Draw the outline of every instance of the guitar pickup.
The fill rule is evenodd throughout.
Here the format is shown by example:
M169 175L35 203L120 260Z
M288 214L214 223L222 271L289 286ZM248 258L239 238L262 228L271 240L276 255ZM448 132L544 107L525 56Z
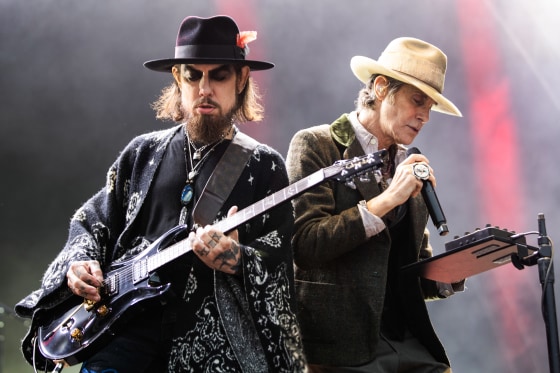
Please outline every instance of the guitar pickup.
M148 264L146 259L142 259L135 262L132 268L132 271L133 283L137 284L136 283L144 279L148 276Z

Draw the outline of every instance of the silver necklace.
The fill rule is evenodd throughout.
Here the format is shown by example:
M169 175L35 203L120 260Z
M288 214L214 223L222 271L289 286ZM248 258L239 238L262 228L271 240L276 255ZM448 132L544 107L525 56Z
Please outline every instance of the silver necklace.
M187 218L188 208L194 196L194 180L199 173L205 161L217 146L224 140L225 136L224 136L219 140L212 144L206 144L197 149L187 133L189 132L185 129L184 144L184 148L187 176L186 183L181 193L180 199L182 206L179 220L179 224L185 224ZM202 155L202 153L207 147L211 147L207 152ZM191 146L195 150L193 155L191 150Z
M186 138L187 137L189 143L192 147L194 150L194 155L192 155L191 159L194 160L200 160L201 158L202 153L207 147L211 145L212 144L206 144L200 147L201 148L196 148L195 144L194 143L187 134ZM189 148L189 153L190 151L190 146ZM190 152L189 155L190 157Z

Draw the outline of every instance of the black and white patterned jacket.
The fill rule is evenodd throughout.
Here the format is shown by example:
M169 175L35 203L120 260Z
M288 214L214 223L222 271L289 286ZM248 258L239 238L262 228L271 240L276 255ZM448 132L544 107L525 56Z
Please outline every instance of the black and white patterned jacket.
M16 311L19 315L33 320L29 331L22 343L23 354L31 364L33 352L32 339L36 334L42 314L72 296L66 284L66 273L70 262L81 260L98 260L103 268L114 262L135 256L150 244L133 229L133 224L146 197L167 147L173 137L182 126L175 127L138 136L129 143L109 169L105 186L76 211L71 220L67 243L45 272L39 289L26 296L16 306ZM293 226L293 215L290 203L284 203L247 222L238 228L243 255L243 280L239 282L239 294L233 294L232 287L223 285L232 281L225 273L215 271L216 301L219 305L222 319L238 320L247 318L231 299L241 296L255 326L260 344L269 370L276 372L294 372L303 371L304 363L298 326L295 316L292 252L290 242ZM236 205L241 209L287 186L288 182L284 161L280 154L268 146L260 144L254 151L228 199L217 216L215 221L225 218L229 206ZM247 353L247 342L242 335L227 335L244 371L251 371L251 355ZM235 334L240 331L227 329L227 333Z

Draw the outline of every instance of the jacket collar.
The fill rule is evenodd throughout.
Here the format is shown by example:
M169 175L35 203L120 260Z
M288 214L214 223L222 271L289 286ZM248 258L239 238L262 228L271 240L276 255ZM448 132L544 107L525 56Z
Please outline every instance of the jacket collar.
M334 140L345 148L341 158L346 159L351 159L355 157L359 157L365 155L364 151L355 135L355 133L347 114L343 114L330 125L330 129L331 135ZM376 182L366 181L361 181L360 178L355 178L354 183L363 198L367 200L381 193L381 191ZM370 178L374 178L373 174Z
M355 134L347 113L345 113L332 123L330 127L331 135L335 141L344 146L347 147L356 139Z

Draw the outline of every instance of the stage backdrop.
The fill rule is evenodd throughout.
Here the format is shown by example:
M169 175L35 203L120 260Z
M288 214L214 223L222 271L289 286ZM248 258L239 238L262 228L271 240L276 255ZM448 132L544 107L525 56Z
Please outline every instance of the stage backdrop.
M242 130L286 153L290 139L298 129L332 121L342 113L351 111L361 83L350 73L349 58L360 54L376 59L389 41L398 36L415 36L439 46L449 56L445 93L463 112L463 119L433 113L414 145L430 158L438 180L436 189L451 231L447 237L432 236L435 253L442 253L446 242L487 224L519 232L537 231L537 213L544 213L549 234L553 240L560 235L560 178L558 170L560 129L559 62L560 4L549 0L428 0L414 3L407 0L375 1L289 0L215 1L205 0L175 1L121 0L117 2L46 0L0 0L0 251L0 372L32 372L21 356L18 346L27 325L12 314L14 303L39 286L42 272L65 243L69 219L76 209L103 185L107 168L132 136L171 125L156 121L150 105L170 79L168 74L152 72L142 66L143 61L172 56L178 25L185 16L233 15L242 30L258 30L258 39L251 44L251 57L275 62L275 69L253 74L264 94L267 113L264 123L243 125ZM546 334L541 309L541 290L536 266L518 270L508 265L467 279L467 291L448 300L428 304L433 322L457 373L486 372L520 373L548 371ZM535 235L528 240L536 245Z

